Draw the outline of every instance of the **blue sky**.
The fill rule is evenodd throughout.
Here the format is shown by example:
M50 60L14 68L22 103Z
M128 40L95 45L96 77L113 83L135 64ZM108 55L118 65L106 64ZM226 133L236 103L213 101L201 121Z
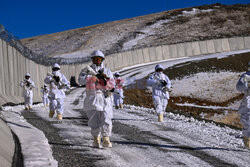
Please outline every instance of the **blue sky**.
M250 3L250 0L3 0L0 4L0 24L3 24L7 30L8 30L20 39L45 34L49 34L62 31L93 25L107 22L117 20L155 13L172 9L182 8L216 3L229 4L234 4L238 3L245 4Z

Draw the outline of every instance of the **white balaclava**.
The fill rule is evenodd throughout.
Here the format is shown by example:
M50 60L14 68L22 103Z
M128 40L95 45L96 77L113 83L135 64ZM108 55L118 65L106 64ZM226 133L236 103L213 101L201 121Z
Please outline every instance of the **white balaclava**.
M155 71L158 69L163 69L163 66L159 64L158 63L155 67ZM161 72L156 72L159 73L163 73Z
M25 76L25 78L28 82L29 81L31 76L28 72ZM26 77L29 77L29 79L26 79Z
M58 68L59 70L55 71L52 71L52 74L56 76L60 76L60 71L60 66L56 63L52 66L52 70L54 68Z

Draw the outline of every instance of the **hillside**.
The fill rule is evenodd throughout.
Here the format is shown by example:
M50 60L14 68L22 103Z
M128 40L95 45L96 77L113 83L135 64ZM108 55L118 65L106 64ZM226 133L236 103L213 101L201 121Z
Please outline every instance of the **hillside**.
M214 4L212 5L207 5L181 9L177 9L168 11L116 21L80 28L51 34L32 37L21 40L23 44L29 48L34 52L43 56L71 58L81 57L85 57L89 55L89 53L98 48L108 54L139 48L157 45L170 44L184 42L228 37L243 36L250 36L250 4L246 5L236 4L238 5L228 5Z

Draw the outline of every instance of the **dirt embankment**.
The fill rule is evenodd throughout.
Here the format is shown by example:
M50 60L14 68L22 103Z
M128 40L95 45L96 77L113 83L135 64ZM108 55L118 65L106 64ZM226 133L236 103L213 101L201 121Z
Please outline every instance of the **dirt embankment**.
M238 128L241 128L240 120L236 110L232 110L228 109L225 115L225 109L211 109L204 107L204 108L192 106L183 106L177 105L177 103L182 104L187 103L202 106L213 106L226 107L233 103L242 99L244 94L239 95L230 97L228 100L221 102L217 102L205 100L194 98L187 96L171 96L167 108L167 112L171 111L172 112L194 117L198 119L202 118L201 114L204 113L205 117L204 118L208 120L212 119L216 115L221 115L223 116L212 120L219 122ZM197 61L193 62L188 62L176 65L164 70L164 73L169 76L170 80L178 79L180 80L187 76L202 72L215 72L219 73L223 71L238 72L245 72L247 69L247 65L250 60L250 53L245 53L243 54L233 55L228 57L219 59L215 58L204 60ZM146 107L153 108L153 103L151 94L149 90L145 89L138 89L125 89L125 96L124 103L128 104ZM169 93L174 95L174 92ZM134 86L129 85L130 88ZM219 85L213 85L216 87ZM148 78L143 78L144 80ZM224 84L223 82L219 84Z

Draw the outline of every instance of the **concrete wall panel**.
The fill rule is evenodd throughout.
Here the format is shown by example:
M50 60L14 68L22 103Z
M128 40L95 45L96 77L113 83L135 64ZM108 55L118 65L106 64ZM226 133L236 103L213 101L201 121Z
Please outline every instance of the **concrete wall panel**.
M8 66L9 70L8 68L9 74L9 84L8 82L10 89L10 95L14 95L14 66L13 68L14 64L13 62L14 56L13 58L14 54L13 49L11 46L7 45L8 57Z
M18 77L18 70L17 66L18 68L17 61L17 55L18 57L17 53L18 54L17 50L16 50L13 48L12 47L13 51L13 77L14 81L13 79L14 89L14 96L18 96L19 95L18 92L19 87L18 82L19 82Z
M127 51L129 52L126 52L128 59L129 64L127 65L132 66L133 64L133 59L131 53L131 51Z
M193 42L191 43L192 47L192 51L194 56L199 55L201 54L199 42Z
M156 48L155 46L156 56L157 61L163 60L162 46L161 48L161 46L157 46Z
M143 53L144 63L150 62L150 60L149 49L147 48L143 48L142 51Z
M183 44L181 43L179 44L177 44L177 53L178 57L185 57L186 56L185 53L185 49Z
M157 61L156 52L155 47L150 47L149 50L150 61L152 62Z
M201 41L199 42L201 54L207 54L208 53L207 49L207 45L206 41Z
M133 62L133 65L138 64L139 60L138 61L138 56L136 50L132 50L131 53L132 58Z
M137 49L136 52L137 50L138 60L138 64L144 63L143 53L142 49Z
M188 42L183 44L185 50L185 54L187 57L192 56L193 56L192 46L191 42Z
M4 75L4 67L3 62L4 64L3 57L3 42L0 38L0 79L1 77L0 82L0 94L5 94L5 90Z
M208 53L215 53L214 41L212 40L208 40L207 43L207 49Z
M163 59L165 60L171 58L170 54L169 45L163 45L162 48Z
M9 85L10 81L9 74L9 69L8 64L9 66L8 59L8 52L7 45L5 41L4 40L2 44L3 50L3 60L4 74L4 78L5 90L5 94L11 95L10 94L10 89Z
M238 37L236 38L230 38L228 39L230 48L231 51L236 50L240 50L245 49L245 47L244 38L242 37Z
M178 57L177 46L175 45L169 45L170 54L171 58L177 58Z
M250 37L244 37L245 50L246 49L250 49Z
M123 66L123 59L122 54L118 53L117 54L117 59L118 61L117 65L118 69L121 69Z
M220 39L215 39L217 40L212 40L214 41L215 51L217 53L222 52L223 51L222 46L222 40Z
M230 51L230 48L229 41L226 37L225 39L222 39L222 51L225 52Z

